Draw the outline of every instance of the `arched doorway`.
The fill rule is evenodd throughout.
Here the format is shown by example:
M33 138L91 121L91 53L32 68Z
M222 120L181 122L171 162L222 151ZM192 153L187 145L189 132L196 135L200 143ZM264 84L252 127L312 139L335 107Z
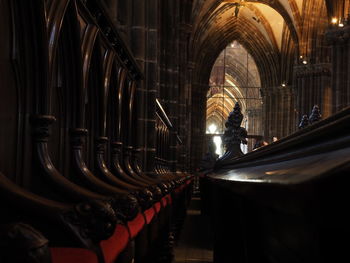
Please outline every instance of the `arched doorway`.
M221 136L225 130L225 123L229 114L233 109L236 102L240 104L244 118L241 126L247 129L250 138L247 146L241 146L244 153L252 150L255 143L254 139L263 135L262 118L262 100L260 92L261 86L260 75L255 61L245 48L239 42L234 41L225 48L220 54L216 60L212 69L209 81L209 89L207 95L206 124L206 129L207 139L213 141L217 148L216 153L222 155L224 151L221 141Z

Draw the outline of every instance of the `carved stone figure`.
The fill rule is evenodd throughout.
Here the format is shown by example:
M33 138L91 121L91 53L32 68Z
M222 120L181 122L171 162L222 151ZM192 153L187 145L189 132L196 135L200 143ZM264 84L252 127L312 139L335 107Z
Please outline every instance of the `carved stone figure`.
M319 105L315 105L313 108L310 116L309 119L310 124L312 124L320 120L321 120L322 116L320 112L320 110L318 106Z
M303 115L303 116L298 127L300 128L298 129L301 129L307 127L309 124L309 119L307 115Z

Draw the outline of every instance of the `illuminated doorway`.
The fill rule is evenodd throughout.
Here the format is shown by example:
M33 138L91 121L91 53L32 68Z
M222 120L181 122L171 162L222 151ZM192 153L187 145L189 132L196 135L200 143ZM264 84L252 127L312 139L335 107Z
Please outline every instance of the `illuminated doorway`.
M260 92L261 86L260 76L256 64L254 60L244 47L236 41L234 41L224 49L218 57L212 69L209 84L209 89L207 95L206 130L207 134L217 147L217 153L222 155L224 151L222 147L222 140L220 136L225 132L225 123L236 102L240 104L244 118L242 123L242 127L246 128L249 135L253 137L262 135L262 100ZM248 139L248 146L242 146L242 150L245 154L252 149L255 141Z

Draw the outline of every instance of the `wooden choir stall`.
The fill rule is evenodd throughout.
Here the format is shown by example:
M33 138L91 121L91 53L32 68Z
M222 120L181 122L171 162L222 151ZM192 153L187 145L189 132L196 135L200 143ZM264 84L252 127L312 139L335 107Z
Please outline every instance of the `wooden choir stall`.
M82 1L54 0L48 1L35 0L31 1L5 1L0 12L1 56L7 64L0 66L3 81L1 85L0 184L0 262L17 263L101 263L124 262L172 262L172 246L191 193L192 175L171 170L165 151L169 145L169 129L173 128L163 108L158 102L156 119L157 127L156 163L154 171L145 173L140 162L137 135L138 130L137 115L138 97L135 90L143 76L128 48L119 35L99 0Z

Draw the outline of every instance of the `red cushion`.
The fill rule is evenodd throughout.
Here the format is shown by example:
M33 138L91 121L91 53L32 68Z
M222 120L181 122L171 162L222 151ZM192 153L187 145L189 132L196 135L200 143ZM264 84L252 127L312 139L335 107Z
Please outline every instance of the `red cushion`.
M156 213L160 213L159 212L161 208L161 204L162 203L158 202L154 204L154 208L156 212Z
M187 185L191 184L192 180L187 180L186 183Z
M146 221L146 223L149 224L152 220L156 213L155 209L152 206L151 208L146 210L145 212L144 210L144 214Z
M50 249L52 259L52 263L98 263L98 261L97 257L95 253L87 249L81 248L64 248L54 247Z
M165 198L164 196L161 200L161 203L163 207L166 207L168 203L167 200L166 196Z
M104 255L105 263L114 263L120 253L125 249L129 241L129 233L127 227L123 225L119 224L118 224L112 237L107 240L105 240L101 241L101 247Z
M134 238L141 230L145 224L145 220L143 215L144 214L140 213L136 216L136 218L131 221L128 222L128 226L131 238Z

